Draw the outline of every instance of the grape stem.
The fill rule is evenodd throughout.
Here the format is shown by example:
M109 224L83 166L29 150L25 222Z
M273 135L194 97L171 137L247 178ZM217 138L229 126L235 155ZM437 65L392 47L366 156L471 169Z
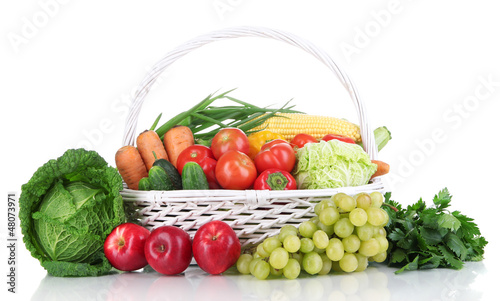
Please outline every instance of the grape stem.
M243 251L243 252L241 253L246 254L244 253L249 254L251 255L256 252L257 248L257 246L253 246L244 250Z

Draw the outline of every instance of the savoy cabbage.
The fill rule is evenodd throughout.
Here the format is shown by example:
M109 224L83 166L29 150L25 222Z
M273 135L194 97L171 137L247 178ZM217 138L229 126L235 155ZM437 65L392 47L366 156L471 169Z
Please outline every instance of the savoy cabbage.
M125 218L122 198L119 191L123 188L122 180L115 168L108 166L107 162L96 152L82 149L70 149L57 159L50 160L38 169L33 175L29 182L23 185L19 201L20 209L19 215L24 242L33 257L37 258L48 273L54 276L95 276L104 274L110 271L111 265L105 257L103 249L104 241L113 228L124 222Z

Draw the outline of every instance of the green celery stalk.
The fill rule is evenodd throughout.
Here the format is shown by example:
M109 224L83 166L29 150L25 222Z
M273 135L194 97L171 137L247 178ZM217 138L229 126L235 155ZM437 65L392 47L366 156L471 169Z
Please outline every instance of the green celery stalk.
M374 130L374 132L375 139L378 149L379 152L391 139L392 138L391 133L387 128L386 126L382 126L377 128Z
M374 131L375 142L379 151L385 147L388 142L392 139L391 133L387 128L386 126L377 127ZM358 142L358 146L359 145L363 147L363 143L362 142Z

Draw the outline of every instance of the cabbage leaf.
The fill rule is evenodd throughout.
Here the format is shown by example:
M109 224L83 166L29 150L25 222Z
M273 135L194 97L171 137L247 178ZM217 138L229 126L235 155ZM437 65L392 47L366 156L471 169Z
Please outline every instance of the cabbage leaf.
M299 189L321 189L366 185L375 172L377 168L376 164L372 163L367 153L359 145L342 142L338 140L331 140L329 141L321 141L318 143L309 143L297 150L297 162L293 172L295 178Z

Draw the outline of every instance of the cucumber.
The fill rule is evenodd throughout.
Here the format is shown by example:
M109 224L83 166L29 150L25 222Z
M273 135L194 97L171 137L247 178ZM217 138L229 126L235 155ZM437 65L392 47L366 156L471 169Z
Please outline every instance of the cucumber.
M174 190L175 188L173 183L167 173L162 167L158 166L152 166L150 170L149 171L149 181L151 185L151 190Z
M188 190L208 190L209 188L208 182L205 174L202 168L198 163L194 162L187 162L184 166L182 172L182 181L183 189Z
M151 190L151 184L148 177L142 177L138 184L138 189L140 190L147 191Z
M178 171L173 165L172 163L165 159L157 159L153 164L153 166L159 166L163 168L167 173L176 190L182 190L182 179Z

